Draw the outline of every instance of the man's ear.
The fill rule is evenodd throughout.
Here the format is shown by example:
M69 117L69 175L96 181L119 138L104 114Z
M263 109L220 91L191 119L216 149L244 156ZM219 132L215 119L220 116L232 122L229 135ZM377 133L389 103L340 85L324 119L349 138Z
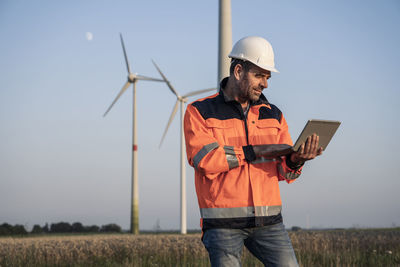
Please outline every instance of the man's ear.
M243 70L243 66L240 64L236 64L238 65L235 65L233 73L236 79L236 80L240 80L243 76L244 71Z

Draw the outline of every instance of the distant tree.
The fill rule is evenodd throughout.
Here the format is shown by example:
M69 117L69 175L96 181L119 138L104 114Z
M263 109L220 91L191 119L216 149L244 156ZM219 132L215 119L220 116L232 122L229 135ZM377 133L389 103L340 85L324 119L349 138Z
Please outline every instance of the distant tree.
M13 226L7 223L2 223L4 224L0 225L0 236L20 235L26 235L27 233L27 232L24 226L16 224L18 225Z
M7 223L2 223L4 224L0 225L0 236L5 236L12 235L12 231L13 229L12 225L11 225Z
M47 222L43 227L42 230L44 233L49 233L49 227Z
M28 233L23 225L18 225L18 224L14 226L13 227L13 235L26 235Z
M290 229L295 232L298 231L302 230L302 228L298 226L294 226Z
M50 228L50 232L53 233L67 233L72 232L72 226L68 223L64 222L61 222L57 223L51 224Z
M93 226L85 226L84 228L85 232L92 232L96 233L100 231L100 227L96 225L91 225Z
M119 225L115 224L106 224L108 225L103 225L100 230L100 232L121 232L121 227Z
M43 233L43 229L40 225L36 224L35 224L32 229L31 232L33 234L38 234Z
M85 231L85 229L83 225L81 224L83 223L77 222L76 222L72 224L72 232L80 233Z

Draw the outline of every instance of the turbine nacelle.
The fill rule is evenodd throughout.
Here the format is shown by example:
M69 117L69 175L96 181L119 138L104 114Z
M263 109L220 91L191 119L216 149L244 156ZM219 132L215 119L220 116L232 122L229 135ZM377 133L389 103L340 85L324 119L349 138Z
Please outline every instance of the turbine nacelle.
M128 76L128 80L130 83L134 83L137 79L137 74L132 74L131 72Z

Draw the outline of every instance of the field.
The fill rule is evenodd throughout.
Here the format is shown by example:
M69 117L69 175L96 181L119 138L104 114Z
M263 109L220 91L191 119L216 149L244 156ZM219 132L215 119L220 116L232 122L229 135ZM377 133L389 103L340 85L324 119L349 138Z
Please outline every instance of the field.
M46 236L11 238L0 238L0 266L137 266L209 266L208 256L200 240L200 234L189 234L184 236L175 234L143 234L136 236L125 234L84 235ZM300 266L400 266L400 229L390 229L372 230L340 230L306 231L289 232ZM261 266L263 265L245 250L243 257L243 266Z

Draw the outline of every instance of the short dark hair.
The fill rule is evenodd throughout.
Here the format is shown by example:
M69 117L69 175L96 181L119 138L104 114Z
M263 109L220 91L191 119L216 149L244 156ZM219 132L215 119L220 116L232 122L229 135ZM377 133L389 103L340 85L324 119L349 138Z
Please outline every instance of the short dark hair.
M252 63L248 61L243 60L234 58L231 59L230 71L230 75L232 75L234 71L235 66L239 64L242 66L244 71L247 72L250 70L253 64L254 63Z

